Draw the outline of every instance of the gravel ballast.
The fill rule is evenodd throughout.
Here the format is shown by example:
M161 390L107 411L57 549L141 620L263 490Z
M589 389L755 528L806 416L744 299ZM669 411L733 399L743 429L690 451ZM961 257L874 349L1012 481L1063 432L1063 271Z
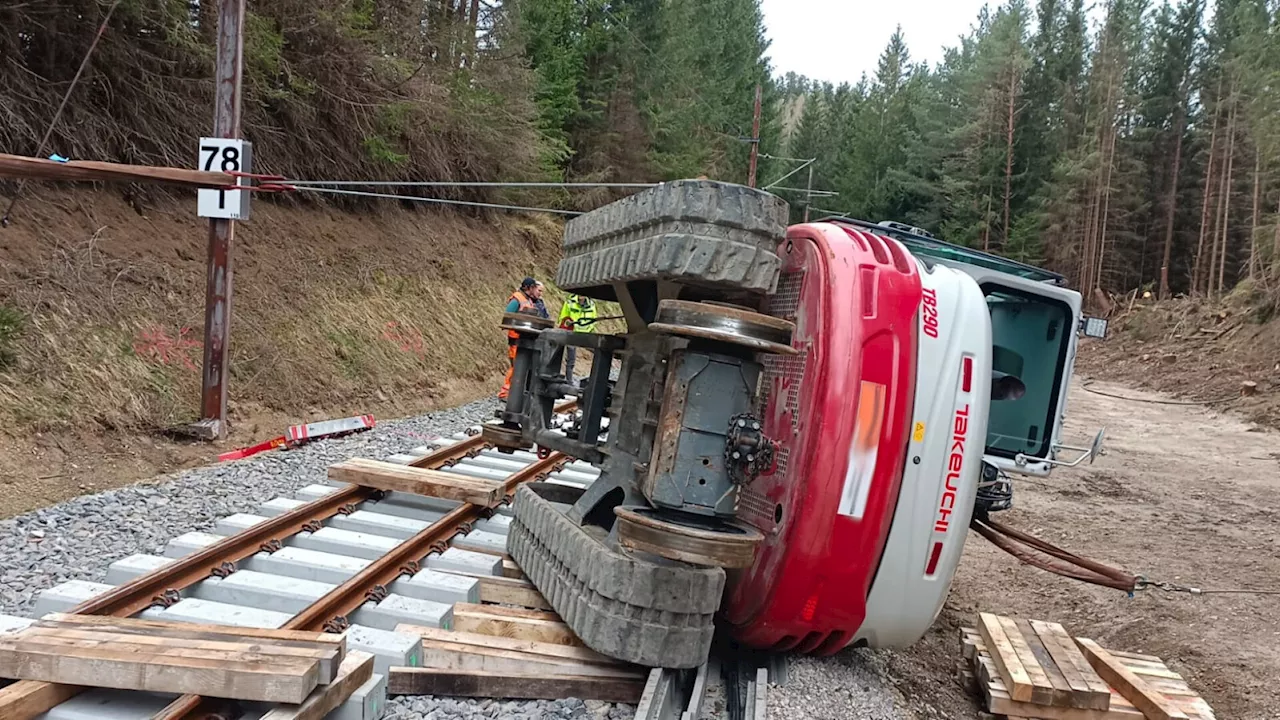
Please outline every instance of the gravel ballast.
M770 685L767 692L767 716L769 720L794 720L798 718L818 720L911 720L917 716L907 709L907 705L881 667L875 651L857 649L844 651L834 656L821 658L794 655L789 661L787 682L783 686Z

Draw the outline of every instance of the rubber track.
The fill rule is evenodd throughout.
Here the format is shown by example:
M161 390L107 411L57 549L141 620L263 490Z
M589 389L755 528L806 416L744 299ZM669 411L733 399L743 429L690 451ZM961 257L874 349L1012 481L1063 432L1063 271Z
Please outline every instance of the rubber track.
M738 185L696 180L684 180L661 184L568 221L564 232L564 257L557 272L557 285L572 291L619 282L646 280L667 280L688 284L772 293L782 264L775 251L786 230L788 204L771 194Z
M714 632L713 617L719 605L725 582L724 571L683 565L660 565L613 551L564 516L560 511L525 487L517 492L508 539L508 552L562 618L587 646L608 656L649 667L692 668L706 661Z

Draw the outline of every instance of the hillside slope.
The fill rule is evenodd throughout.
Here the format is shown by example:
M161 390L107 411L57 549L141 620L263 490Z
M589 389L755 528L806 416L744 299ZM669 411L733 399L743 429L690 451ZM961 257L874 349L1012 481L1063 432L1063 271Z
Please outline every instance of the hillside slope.
M259 203L251 222L240 224L235 254L230 407L233 447L279 434L287 423L362 413L399 415L457 403L495 391L505 361L504 338L497 326L503 302L521 275L547 276L558 255L559 225L543 217L502 216L484 220L382 204L361 212ZM195 216L194 201L167 201L139 212L114 191L46 191L26 196L13 226L0 230L0 491L5 515L74 494L204 459L217 449L177 446L154 439L158 431L196 418L200 384L207 225Z

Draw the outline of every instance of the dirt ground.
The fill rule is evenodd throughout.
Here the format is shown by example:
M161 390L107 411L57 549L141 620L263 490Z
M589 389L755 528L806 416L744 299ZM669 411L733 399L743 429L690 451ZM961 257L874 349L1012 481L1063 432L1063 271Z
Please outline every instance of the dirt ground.
M1107 427L1107 452L1092 466L1056 471L1049 481L1015 480L1015 507L997 519L1063 547L1150 578L1211 590L1260 589L1280 593L1280 516L1273 499L1280 486L1280 433L1200 406L1145 403L1170 397L1098 381L1089 388L1134 399L1119 399L1090 392L1078 381L1070 399L1066 438L1083 444L1101 426ZM1133 596L1055 576L1019 562L971 532L960 570L941 618L923 641L908 650L889 653L888 669L906 696L917 703L922 717L974 718L977 704L954 677L959 657L958 627L972 625L979 610L1060 622L1072 633L1096 639L1108 648L1159 655L1205 697L1219 718L1249 720L1280 717L1280 594L1191 594L1148 589Z

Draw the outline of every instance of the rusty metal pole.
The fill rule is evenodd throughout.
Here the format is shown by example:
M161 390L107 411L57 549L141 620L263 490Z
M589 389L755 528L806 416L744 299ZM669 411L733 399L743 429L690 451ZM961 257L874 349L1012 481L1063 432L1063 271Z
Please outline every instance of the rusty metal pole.
M227 431L227 384L229 372L229 348L232 301L233 258L235 221L227 219L211 219L209 232L201 409L201 421L198 425L208 439L225 438ZM218 29L215 72L216 88L213 137L239 139L241 130L241 101L245 10L247 0L218 0Z
M756 187L758 157L760 141L760 130L762 103L762 86L757 84L755 94L752 132L748 186L752 188Z

